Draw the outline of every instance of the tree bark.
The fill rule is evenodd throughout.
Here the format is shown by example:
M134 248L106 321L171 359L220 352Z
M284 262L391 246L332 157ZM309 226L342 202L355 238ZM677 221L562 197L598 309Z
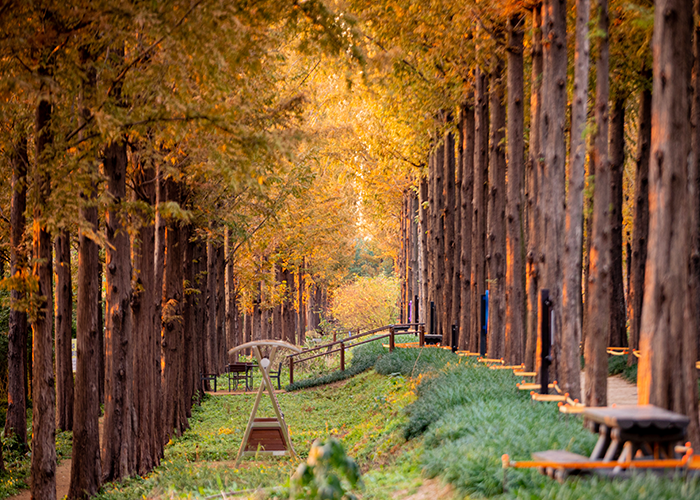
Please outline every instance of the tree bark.
M443 233L444 273L442 303L443 345L452 346L451 334L453 301L453 288L456 283L454 279L455 257L455 224L454 220L455 200L455 141L452 132L444 133L443 180L442 186L443 194ZM447 116L447 122L452 121L451 117Z
M152 469L157 463L156 443L153 438L156 431L154 424L155 420L155 367L152 361L160 345L153 331L153 316L155 312L154 268L155 230L154 224L148 213L141 213L141 223L133 245L133 259L135 288L133 292L132 304L134 348L133 353L133 363L134 371L133 384L134 404L136 417L135 428L135 471L142 476ZM135 173L135 184L134 199L148 206L153 206L155 202L155 185L156 177L154 168L141 163Z
M552 352L554 373L559 374L561 359L561 346L562 279L563 273L562 264L565 224L565 167L566 159L565 142L567 87L566 0L546 0L543 4L543 80L542 95L546 96L541 111L541 142L544 160L541 190L543 194L542 213L541 247L543 252L540 288L548 289L553 306L553 314L555 338ZM567 385L571 383L560 376L558 380Z
M611 266L610 305L610 331L609 346L623 347L627 346L627 324L623 276L623 249L622 232L623 218L622 214L623 192L623 174L625 158L624 128L625 114L625 98L617 98L614 102L611 118L610 129L610 143L609 147L610 161L611 191L611 210L610 215L611 237L611 249L610 262Z
M298 334L298 345L303 346L305 342L306 326L306 315L305 308L306 308L304 300L306 286L304 276L306 267L304 257L302 260L298 273L298 280L299 284L298 289L298 325L299 329Z
M105 153L104 170L112 205L107 214L106 230L107 236L106 261L106 351L105 412L102 449L103 481L112 481L127 477L134 472L132 415L133 409L132 393L133 375L133 351L131 301L131 276L130 243L125 220L120 212L126 196L126 182L127 159L126 144L120 139L108 145Z
M506 173L505 138L506 114L504 104L503 62L500 57L493 55L490 79L490 149L488 179L489 189L487 216L488 231L487 238L487 254L489 290L489 316L487 348L488 356L492 358L502 358L505 352L504 337L505 333L506 249L506 225L505 221L506 199Z
M216 246L214 242L214 236L212 232L207 241L207 296L206 300L207 306L207 333L205 367L206 373L211 374L217 373L217 361L216 363L218 349L217 344L217 327L216 323L217 317L217 297L216 299L217 288Z
M524 251L523 238L523 177L524 141L523 137L524 119L523 101L524 97L523 43L524 35L522 15L518 14L508 19L507 64L507 82L508 92L507 115L507 161L508 177L507 181L506 232L506 271L504 356L509 364L521 364L524 356L524 310L525 300L523 255Z
M692 188L691 195L690 223L692 228L691 239L691 252L693 303L694 311L700 311L700 156L700 99L700 24L694 22L693 41L693 52L694 56L691 79L693 91L691 113L691 149L693 153L693 159L689 167L689 182ZM700 1L694 0L694 13L696 17L700 15ZM698 349L700 348L700 321L696 325L699 329L697 333Z
M183 329L180 359L180 373L178 377L179 388L177 393L179 400L178 425L182 432L189 427L188 420L191 416L191 404L194 388L193 353L194 331L197 327L193 322L194 311L193 302L193 297L189 290L193 281L193 254L194 246L191 241L193 229L191 224L182 224L180 231L180 247L182 255L181 269L182 289L182 323ZM224 350L226 345L225 340L222 344ZM183 195L181 201L182 203L185 197ZM221 254L223 259L223 250Z
M162 320L163 324L162 333L162 349L163 369L162 376L163 398L163 422L166 442L174 435L178 436L184 431L180 417L182 401L178 393L182 385L182 358L184 331L182 322L183 318L183 289L182 262L183 258L180 221L171 218L167 221L165 239L166 240ZM174 179L168 177L165 182L165 189L166 199L171 202L180 202L180 187Z
M654 31L652 46L654 56L653 71L651 157L649 176L649 236L644 299L642 311L640 345L641 355L638 372L639 404L652 404L690 416L689 440L696 442L700 438L698 430L698 409L697 376L695 365L697 352L696 319L691 300L692 294L689 272L690 240L689 199L687 169L688 158L691 152L689 112L690 60L693 19L692 4L678 0L659 0L655 6Z
M420 264L421 272L419 317L420 321L424 323L426 328L428 327L429 315L429 259L428 237L429 219L428 206L429 202L428 193L428 177L422 177L420 184L419 203L420 241Z
M540 273L541 251L540 247L541 239L540 232L542 227L541 218L541 210L542 198L540 191L543 167L541 144L541 98L542 56L541 5L537 4L532 11L532 30L531 53L532 62L531 75L530 118L530 132L528 158L526 166L527 190L527 243L526 266L526 314L525 327L526 331L524 361L526 370L534 370L536 366L537 326L538 322L537 314Z
M224 247L225 253L225 279L226 331L226 364L233 362L229 358L227 351L238 344L237 335L236 321L238 314L236 300L236 291L234 273L234 260L233 247L231 239L231 232L230 228L226 227L225 232L225 243Z
M166 229L165 222L162 211L162 204L167 201L165 190L165 175L162 163L156 163L156 208L154 228L155 232L154 267L154 304L153 331L158 346L153 354L152 362L155 367L154 378L156 392L153 403L155 407L155 420L154 424L157 434L159 458L163 458L164 446L167 442L165 431L166 427L163 417L162 355L163 302L164 292L163 278L165 269Z
M471 104L466 103L461 106L460 117L460 141L462 153L459 166L462 170L461 180L460 211L461 237L460 244L460 288L459 350L470 350L470 340L474 333L470 328L470 324L473 308L471 275L472 263L472 227L474 184L474 143L475 135L474 130L475 120L474 109Z
M585 401L588 406L607 406L607 357L606 348L610 333L610 279L611 229L610 225L611 181L610 167L608 155L609 83L608 26L608 11L607 0L598 0L596 7L598 11L598 59L596 65L596 99L595 108L596 130L593 137L594 148L591 160L595 166L595 177L592 220L591 225L592 236L590 254L589 284L586 305L589 317L587 324L586 342L584 348L586 378Z
M5 426L5 438L9 439L13 434L23 452L27 447L26 425L26 405L27 375L26 371L27 313L19 308L18 302L25 299L24 292L14 288L11 292L11 305L9 315L8 350L8 390L7 397L8 405ZM12 187L10 233L10 271L13 278L27 277L27 260L23 240L26 225L25 214L27 195L27 173L29 165L26 136L22 136L16 143L11 155L12 171Z
M580 350L582 319L582 256L583 234L583 198L585 183L586 138L590 52L589 34L590 0L576 0L576 44L574 60L574 91L572 107L572 116L569 170L569 183L566 218L566 233L564 251L564 274L562 324L562 340L566 348L562 352L561 367L566 376L562 377L566 382L562 389L576 399L581 399L580 372Z
M487 77L477 66L475 78L475 119L474 174L474 182L472 235L472 266L471 275L472 297L472 323L469 350L476 353L480 347L480 307L481 296L485 293L486 285L485 259L486 253L486 226L488 182L488 168L489 108L487 92Z
M57 411L57 422L58 428L64 431L72 430L73 422L74 386L72 364L72 325L73 307L70 248L70 233L64 229L55 238L56 309L55 324L55 351L56 373Z
M216 258L217 278L216 285L217 289L216 294L216 310L217 354L216 373L221 374L224 369L226 354L225 323L225 267L224 250L223 245L217 243L216 250Z
M43 97L38 104L35 117L35 131L36 162L33 178L34 197L33 204L33 257L35 262L33 266L32 274L37 281L38 289L32 293L31 301L35 308L31 313L31 323L33 336L32 351L33 364L32 369L32 409L31 498L37 500L56 500L55 397L52 338L53 314L52 259L51 236L45 224L46 207L51 191L51 185L49 161L49 150L53 139L50 130L50 125L52 118L52 105ZM49 76L43 67L40 71L41 76ZM42 86L43 93L49 91Z
M102 472L100 452L99 420L100 412L99 392L100 332L98 328L98 312L99 302L95 299L101 286L99 270L101 265L99 255L99 246L84 231L79 231L77 310L77 355L71 476L68 497L70 499L88 498L95 495L102 482ZM86 224L96 234L98 226L98 210L95 202L97 194L95 186L86 196L87 200L79 212Z

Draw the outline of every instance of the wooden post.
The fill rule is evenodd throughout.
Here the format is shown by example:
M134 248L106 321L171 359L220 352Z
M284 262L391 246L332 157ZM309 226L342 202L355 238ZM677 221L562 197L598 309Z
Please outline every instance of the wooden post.
M336 342L337 338L337 334L335 331L333 334L333 342Z
M395 330L393 326L390 329L390 336L389 351L392 352L395 348Z
M343 371L345 370L345 345L342 341L340 344L340 370Z
M425 326L423 325L419 325L419 347L424 347L425 343Z
M290 385L293 384L294 380L294 359L295 358L291 357L289 359L289 369Z
M551 344L551 302L549 298L549 289L542 289L540 292L540 308L539 313L540 323L541 345L540 386L540 394L548 394L548 387L549 369L552 359L550 354Z

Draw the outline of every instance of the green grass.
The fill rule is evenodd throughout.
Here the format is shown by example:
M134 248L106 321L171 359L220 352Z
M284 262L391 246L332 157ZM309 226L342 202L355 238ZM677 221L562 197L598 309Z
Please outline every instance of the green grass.
M423 436L423 452L420 459L423 473L429 477L439 476L451 483L461 495L494 498L608 499L629 498L700 498L700 484L699 480L665 479L640 474L629 480L607 480L596 478L571 478L562 485L533 470L509 470L504 491L504 475L501 466L501 454L508 453L512 460L529 460L532 452L550 449L563 449L589 456L597 438L583 427L581 417L560 415L553 403L533 403L527 394L517 391L512 373L489 370L469 359L446 367L437 377L423 379L418 389L418 400L407 408L409 419L404 429L405 436L411 438Z
M97 498L107 500L139 498L143 495L171 498L195 498L227 491L275 487L285 484L299 463L287 457L250 457L243 460L239 467L233 467L235 459L255 396L251 394L229 396L206 396L200 407L195 407L190 422L192 428L168 445L163 463L146 478L136 478L120 484L107 485ZM367 468L370 464L388 462L404 441L401 432L407 418L402 410L412 397L408 385L402 377L384 377L372 372L365 372L343 384L277 395L290 431L293 444L301 458L305 460L313 440L334 436L341 439L347 451L362 467ZM257 416L274 416L268 397L264 396Z

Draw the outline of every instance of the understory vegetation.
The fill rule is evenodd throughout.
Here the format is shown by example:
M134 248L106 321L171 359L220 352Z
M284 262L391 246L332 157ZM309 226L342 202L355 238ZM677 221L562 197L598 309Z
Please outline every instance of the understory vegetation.
M137 498L221 498L222 491L228 497L287 498L316 492L326 478L307 478L318 460L318 450L310 455L313 444L335 450L345 464L357 464L362 475L353 492L363 499L403 498L417 491L428 477L451 485L454 498L573 499L655 499L700 498L699 479L636 474L630 479L610 480L598 477L570 477L563 485L533 470L502 470L501 457L505 452L514 460L529 460L532 452L555 448L589 456L597 437L585 428L580 417L560 415L554 403L532 403L528 394L515 388L516 378L507 370L490 370L472 358L460 357L444 349L396 349L392 354L378 341L354 348L345 380L326 385L318 377L306 380L318 386L277 395L296 451L304 464L289 457L247 457L235 466L235 460L256 393L205 396L200 405L193 408L190 429L169 443L162 464L146 477L105 485L97 498L104 500L123 500ZM58 439L62 457L70 455L70 433L60 433ZM0 498L17 492L5 475L0 486ZM269 398L263 396L257 416L273 416ZM290 479L296 470L306 471L304 488ZM328 463L316 473L331 474L333 465ZM28 461L20 468L19 482L26 477ZM611 367L624 371L613 358ZM343 445L341 454L333 439Z

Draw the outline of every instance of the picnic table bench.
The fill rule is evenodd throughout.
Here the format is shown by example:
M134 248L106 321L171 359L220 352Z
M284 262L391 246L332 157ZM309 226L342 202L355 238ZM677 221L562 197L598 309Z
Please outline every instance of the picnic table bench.
M590 407L583 410L584 418L592 424L592 430L600 436L590 457L563 450L551 450L532 453L533 462L511 462L507 454L502 457L504 468L512 467L523 468L535 467L552 478L562 481L569 475L595 472L608 476L619 476L634 468L657 470L688 468L696 469L700 463L692 455L692 449L687 446L676 446L685 442L690 419L686 416L651 405L623 405L615 407Z

